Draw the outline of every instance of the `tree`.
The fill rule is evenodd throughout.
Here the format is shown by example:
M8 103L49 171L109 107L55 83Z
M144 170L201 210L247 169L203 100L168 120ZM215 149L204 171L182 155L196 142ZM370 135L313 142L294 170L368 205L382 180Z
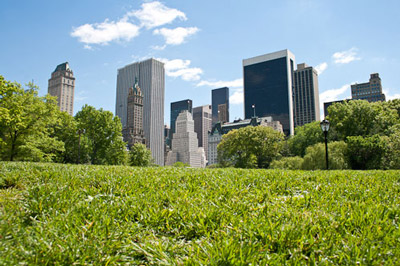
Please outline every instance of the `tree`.
M112 165L121 164L125 164L127 159L126 143L122 139L122 125L118 117L114 117L112 113L101 109L97 110L91 106L86 105L76 114L75 119L77 123L77 128L82 132L80 136L88 139L87 147L91 165L92 164L107 164Z
M283 134L269 127L257 126L256 127L248 126L239 129L233 130L223 136L221 143L217 146L218 156L218 160L221 165L226 166L232 165L236 167L245 168L252 168L256 167L261 168L268 168L270 163L279 153L282 147L282 142L284 138Z
M383 167L386 169L400 169L400 124L394 126L390 129L391 133L388 138L388 142L386 148L386 152L384 156L383 157Z
M64 150L64 146L62 142L52 136L53 132L52 124L56 122L59 113L55 98L48 95L44 97L38 97L37 93L38 87L31 83L28 84L29 89L26 90L22 89L20 84L7 81L0 75L0 145L1 149L0 154L1 159L10 161L19 160L44 161L52 161L55 157L57 153Z
M89 148L89 140L85 133L84 129L78 128L78 124L74 118L66 112L60 112L59 118L54 126L54 134L59 140L63 141L65 146L65 150L57 155L56 161L62 163L90 163Z
M396 110L391 108L391 106L382 102L370 103L363 100L352 100L354 101L349 101L339 104L334 104L328 108L329 113L328 118L331 124L331 126L337 133L339 140L346 140L347 137L352 136L370 136L376 134L386 134L389 128L399 122L399 116Z
M388 143L388 137L376 134L376 135L366 137L360 136L351 136L347 138L347 142L348 146L347 155L350 165L352 169L359 169L363 170L368 169L379 169L383 168L383 157L386 152L386 147Z
M323 143L318 143L312 146L311 146L306 149L306 153L303 159L304 159L302 166L303 170L311 170L326 169L325 146ZM328 155L329 165L329 169L348 169L349 167L346 156L347 144L343 141L339 141L337 142L332 142L328 143L328 149L329 153Z
M294 170L298 170L302 169L303 159L302 157L296 156L294 157L283 157L278 160L275 160L271 162L270 167L272 169L281 169Z
M132 146L130 151L129 152L129 165L134 166L141 166L143 167L150 166L153 162L154 161L150 150L146 148L146 145L139 143L137 143Z
M309 123L302 126L296 127L294 136L290 137L288 141L290 152L294 155L303 157L305 154L306 148L315 144L324 142L324 136L322 131L320 125L319 121L316 121Z

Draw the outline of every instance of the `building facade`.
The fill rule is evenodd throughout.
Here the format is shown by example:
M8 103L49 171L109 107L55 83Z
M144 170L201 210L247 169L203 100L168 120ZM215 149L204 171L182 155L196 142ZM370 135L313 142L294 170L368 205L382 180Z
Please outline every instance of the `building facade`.
M224 123L229 122L229 88L225 87L221 88L220 88L212 90L212 125L214 125L218 122L220 122Z
M370 74L370 77L369 82L357 84L358 83L351 85L352 100L366 100L369 102L385 101L385 96L382 91L381 77L380 79L379 74L380 73L372 73L374 74Z
M173 137L173 133L175 133L175 130L176 120L178 116L182 111L187 110L191 113L192 113L192 100L188 99L185 100L174 102L171 103L170 118L170 128L169 143L168 141L167 145L171 146L171 141Z
M160 165L164 165L164 104L165 82L165 75L164 64L154 59L149 59L144 61L134 63L126 66L118 70L117 79L116 102L116 115L120 117L123 127L127 126L127 116L128 90L134 83L136 78L138 78L140 87L144 96L143 101L143 128L147 146L151 151L156 164Z
M316 70L312 67L303 63L297 65L297 69L294 73L294 85L295 83L293 94L294 122L294 127L301 126L305 124L309 123L313 121L320 121L319 93L318 82L318 74Z
M124 141L128 143L129 148L136 143L140 143L145 144L145 141L143 127L143 95L136 78L134 87L129 88L128 92L127 111L127 125L123 129L123 135Z
M257 117L273 117L274 121L280 121L283 127L284 132L287 136L294 134L293 99L293 93L294 81L293 81L295 61L295 57L288 49L243 60L244 98L244 113L245 119L249 119L254 116L254 110ZM255 111L253 108L255 105Z
M51 77L48 81L48 93L53 96L57 96L57 103L61 111L66 112L73 116L74 93L75 85L75 77L73 76L73 72L70 68L68 62L66 62L57 66L55 70L51 75Z
M192 167L205 167L206 163L206 159L204 150L202 147L198 147L198 142L197 135L194 131L194 123L192 115L189 111L185 110L178 115L176 122L176 131L173 135L172 144L172 150L168 152L167 161L167 165L172 165L177 162L182 162L188 164Z
M212 127L212 114L211 105L206 105L202 106L196 107L193 110L194 130L197 134L198 140L198 146L204 148L206 156L207 158L208 146L208 132L211 131Z
M270 127L279 132L284 133L282 125L279 121L274 121L272 117L253 117L250 119L246 119L242 120L240 119L233 122L224 124L220 123L215 124L211 130L208 135L208 163L209 165L218 163L218 158L217 147L219 143L220 143L222 139L222 135L226 134L233 129L237 129L248 126L263 126Z

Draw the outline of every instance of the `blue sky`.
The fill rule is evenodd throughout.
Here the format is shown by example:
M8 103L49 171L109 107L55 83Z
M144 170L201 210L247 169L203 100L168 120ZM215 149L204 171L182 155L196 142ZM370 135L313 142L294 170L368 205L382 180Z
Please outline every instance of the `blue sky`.
M58 64L68 61L76 79L74 112L78 112L85 103L115 112L115 101L117 69L130 63L152 57L166 62L165 107L165 123L169 125L169 110L171 102L188 98L193 100L194 107L211 103L211 89L223 86L230 87L231 102L230 119L243 117L242 70L242 60L248 58L285 49L291 50L296 56L296 63L306 63L319 69L320 102L350 98L350 84L368 81L370 73L379 72L387 99L400 98L399 60L400 26L400 1L396 0L334 0L283 0L279 1L261 0L212 0L137 1L133 0L84 0L56 1L2 0L0 4L0 72L6 79L24 84L33 80L40 88L40 95L47 94L47 81Z

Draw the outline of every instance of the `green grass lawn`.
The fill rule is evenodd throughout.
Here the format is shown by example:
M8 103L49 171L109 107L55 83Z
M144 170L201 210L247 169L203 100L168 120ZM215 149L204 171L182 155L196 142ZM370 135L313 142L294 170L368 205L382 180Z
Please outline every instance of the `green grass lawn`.
M172 265L176 264L209 265L322 264L400 265L400 171L303 171L163 168L140 168L113 166L79 166L71 165L0 162L0 265L25 264L91 264L95 265L138 264Z

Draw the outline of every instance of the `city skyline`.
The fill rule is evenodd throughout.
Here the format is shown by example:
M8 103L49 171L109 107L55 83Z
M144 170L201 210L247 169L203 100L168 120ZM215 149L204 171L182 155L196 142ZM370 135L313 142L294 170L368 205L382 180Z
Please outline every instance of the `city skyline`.
M169 124L169 104L180 99L193 99L194 106L211 104L211 90L225 86L230 88L230 120L243 117L243 87L241 63L243 59L287 49L295 53L297 63L305 62L319 71L320 103L351 98L350 84L364 82L370 73L379 73L387 100L400 96L400 83L396 71L400 66L396 44L400 38L396 28L400 21L395 12L400 8L398 1L385 1L385 5L370 1L335 2L306 0L300 1L255 1L249 6L244 0L233 3L227 1L194 3L143 1L134 2L122 0L111 2L89 0L79 4L42 2L34 3L23 1L24 8L18 3L6 0L0 6L0 30L9 41L0 44L0 72L6 79L24 84L33 80L40 88L39 95L47 94L47 80L55 65L68 61L76 76L74 114L86 103L115 113L115 95L117 70L131 63L149 58L157 58L165 63L166 71L164 124Z

